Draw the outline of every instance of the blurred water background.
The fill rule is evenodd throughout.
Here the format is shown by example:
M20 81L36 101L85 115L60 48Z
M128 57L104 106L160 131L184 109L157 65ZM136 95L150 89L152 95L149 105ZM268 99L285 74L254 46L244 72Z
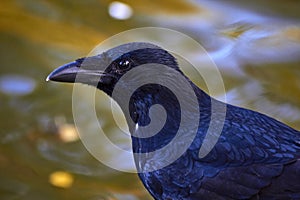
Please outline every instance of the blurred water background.
M51 83L46 83L45 78L54 68L85 55L99 43L105 39L124 30L147 26L155 26L169 28L182 32L192 37L204 46L217 65L224 80L228 102L262 112L288 124L296 129L300 130L300 2L296 0L282 1L277 0L231 1L179 0L147 0L114 2L107 0L88 0L82 1L60 0L2 0L0 10L0 106L0 199L68 199L111 200L115 199L126 200L151 199L139 181L136 174L124 173L108 168L92 157L79 140L74 127L72 112L72 85ZM105 131L118 139L109 109L100 109L99 113L105 120ZM114 155L107 155L110 159L114 159L122 165L126 165L126 160ZM197 78L186 70L190 77L197 82ZM185 52L194 55L197 61L197 52ZM200 81L199 86L206 88ZM107 98L103 94L100 98Z

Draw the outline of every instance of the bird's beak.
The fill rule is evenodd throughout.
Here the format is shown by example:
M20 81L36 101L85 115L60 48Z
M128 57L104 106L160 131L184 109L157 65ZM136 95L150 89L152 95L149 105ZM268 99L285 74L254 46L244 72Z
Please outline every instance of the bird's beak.
M87 58L82 58L70 63L64 65L56 69L51 73L50 73L46 79L46 81L50 81L63 82L73 83L78 82L87 84L98 85L98 83L108 84L111 79L111 75L107 73L105 73L101 66L101 62L99 62L99 58L97 61L97 57L85 57Z
M69 63L62 66L56 69L52 72L50 73L46 79L46 81L66 82L73 83L74 83L76 79L76 76L80 68L80 66L77 61L76 61Z

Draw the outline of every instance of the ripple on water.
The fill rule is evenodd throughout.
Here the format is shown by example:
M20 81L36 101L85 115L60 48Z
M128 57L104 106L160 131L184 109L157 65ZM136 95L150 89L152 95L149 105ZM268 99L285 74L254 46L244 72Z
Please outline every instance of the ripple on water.
M8 95L25 95L29 94L34 90L36 85L36 81L31 78L25 76L13 74L8 74L6 75L1 75L0 78L0 91Z

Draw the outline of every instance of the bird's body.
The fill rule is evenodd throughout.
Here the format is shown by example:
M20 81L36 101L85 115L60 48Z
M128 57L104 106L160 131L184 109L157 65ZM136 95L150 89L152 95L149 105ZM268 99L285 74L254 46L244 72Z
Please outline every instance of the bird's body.
M95 86L114 98L113 91L115 86L122 76L132 69L145 64L152 63L165 65L173 69L188 81L197 98L197 106L190 109L187 114L182 115L180 103L171 90L159 84L146 84L136 90L132 95L128 105L122 105L122 98L115 98L123 110L128 106L130 112L126 115L127 122L131 120L135 123L128 123L132 136L132 145L135 160L139 175L144 185L154 198L158 200L179 199L193 200L204 199L300 199L300 132L272 118L254 111L219 102L208 95L191 82L179 69L175 60L168 52L158 47L145 43L134 43L121 46L108 51L105 55L105 60L103 55L87 58L88 68L80 72L82 60L76 61L57 70L48 76L50 80L65 82L81 82ZM167 159L177 152L167 151L155 154L151 158L147 157L149 152L155 152L161 149L173 140L181 124L183 116L191 121L196 120L198 125L195 135L187 149L175 160L169 165L153 170L144 170L153 166L153 158ZM217 116L222 115L223 110L212 109L212 104L227 108L222 130L217 142L209 153L204 157L199 157L199 152L207 132L213 114ZM146 126L151 122L149 115L151 106L158 104L165 108L167 116L164 126L156 135L145 138L138 137L139 127ZM101 59L108 61L104 69L96 65L94 61L101 63ZM185 143L184 139L176 142L178 149ZM176 80L171 80L172 76L168 75L166 79L170 79L172 84L176 85ZM80 74L84 75L75 81L76 75ZM129 50L130 44L134 46L133 50ZM108 54L113 59L106 59ZM185 133L191 131L187 127ZM195 116L200 112L199 119ZM187 103L190 97L186 95ZM113 53L117 51L117 56ZM179 90L181 85L177 85Z

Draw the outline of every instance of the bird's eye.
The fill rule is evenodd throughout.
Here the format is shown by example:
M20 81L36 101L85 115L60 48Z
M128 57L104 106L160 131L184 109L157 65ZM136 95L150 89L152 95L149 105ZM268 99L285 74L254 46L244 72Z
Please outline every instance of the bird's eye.
M130 68L131 66L131 62L128 60L121 60L118 64L118 68L121 70L125 70Z

